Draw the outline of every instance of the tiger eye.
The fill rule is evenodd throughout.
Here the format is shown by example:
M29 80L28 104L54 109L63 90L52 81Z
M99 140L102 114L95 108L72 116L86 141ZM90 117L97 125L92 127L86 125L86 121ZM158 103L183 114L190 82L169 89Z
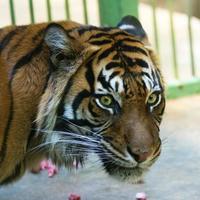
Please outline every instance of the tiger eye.
M156 102L157 98L157 94L152 93L149 97L147 101L149 104L154 104Z
M112 98L109 96L101 96L100 99L101 104L105 106L110 106L112 103Z

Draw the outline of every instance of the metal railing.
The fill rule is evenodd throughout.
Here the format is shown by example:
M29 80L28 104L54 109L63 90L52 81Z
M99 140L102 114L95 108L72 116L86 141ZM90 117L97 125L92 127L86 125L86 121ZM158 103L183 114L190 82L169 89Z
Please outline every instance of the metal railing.
M179 31L188 32L188 38L189 54L186 56L189 58L190 62L189 66L190 70L190 76L191 77L186 80L181 80L180 76L180 72L182 72L183 68L178 63L177 54L178 56L177 44L178 42L176 38L176 33L174 23L174 13L176 12L174 8L175 1L173 0L166 0L165 2L166 4L164 8L168 10L169 16L169 23L171 39L171 44L170 42L171 49L173 74L170 75L173 76L176 81L172 82L174 83L169 82L168 85L168 97L173 98L184 95L189 94L199 93L200 91L200 76L197 72L197 68L200 69L200 66L195 63L194 48L193 44L194 42L193 38L192 21L192 17L191 13L193 4L193 0L188 0L187 6L187 10L185 12L185 16L187 16L187 29ZM157 8L158 0L152 0L149 2L152 8L152 12L153 24L152 24L154 31L154 36L155 46L160 55L161 51L159 41L159 36L158 29L163 27L158 27L157 20ZM165 40L165 38L162 39ZM183 41L186 42L188 41Z
M9 0L10 14L11 20L11 24L14 25L16 24L15 4L15 1L13 0ZM30 22L31 23L35 23L34 0L27 0L29 4ZM46 1L47 13L47 17L48 21L49 21L53 20L52 13L52 9L53 9L51 5L51 0L43 0ZM70 15L69 0L64 0L64 7L66 15L66 20L70 20L71 19ZM88 24L88 16L87 5L86 0L82 0L83 7L84 19L85 24Z

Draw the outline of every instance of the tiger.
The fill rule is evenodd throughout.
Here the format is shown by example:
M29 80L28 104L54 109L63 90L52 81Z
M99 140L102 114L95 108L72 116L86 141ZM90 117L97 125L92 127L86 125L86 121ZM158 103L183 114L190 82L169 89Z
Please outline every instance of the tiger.
M148 37L139 20L135 16L127 15L114 27L99 27L91 25L84 25L71 21L47 22L35 24L16 26L10 26L0 29L0 185L5 185L19 180L27 170L34 169L44 159L50 159L58 166L72 167L74 162L84 166L89 156L94 154L98 157L100 165L107 174L119 180L134 183L140 180L158 158L161 152L160 126L165 108L165 88L158 57L150 43Z

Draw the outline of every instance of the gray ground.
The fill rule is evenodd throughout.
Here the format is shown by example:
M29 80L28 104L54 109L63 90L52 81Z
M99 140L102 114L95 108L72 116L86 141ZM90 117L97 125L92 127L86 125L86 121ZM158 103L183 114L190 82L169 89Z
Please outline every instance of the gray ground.
M144 184L132 185L117 182L117 181L109 178L100 170L95 167L86 167L86 169L76 173L69 174L66 170L59 173L59 175L51 179L48 178L45 172L39 175L28 174L21 180L15 184L4 188L0 188L0 200L66 200L69 193L74 192L80 194L83 200L134 200L136 192L145 191L148 196L148 200L200 200L200 119L200 96L194 96L192 97L169 101L167 107L165 118L162 125L162 138L167 138L164 140L163 151L161 157L146 176Z

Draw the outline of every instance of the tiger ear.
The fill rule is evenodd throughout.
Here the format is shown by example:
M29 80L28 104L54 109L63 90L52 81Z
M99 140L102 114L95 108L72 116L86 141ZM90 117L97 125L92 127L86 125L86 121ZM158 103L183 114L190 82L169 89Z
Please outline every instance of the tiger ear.
M145 44L149 44L148 40L147 35L140 22L136 17L130 15L126 15L128 16L123 17L121 21L119 22L117 26L118 28L123 30L135 36Z
M46 30L44 38L45 42L49 48L51 53L51 60L53 64L57 67L61 67L66 68L67 66L71 66L75 61L80 52L80 48L78 47L82 46L78 44L78 42L69 37L65 29L61 26L55 23L51 23L46 29Z

